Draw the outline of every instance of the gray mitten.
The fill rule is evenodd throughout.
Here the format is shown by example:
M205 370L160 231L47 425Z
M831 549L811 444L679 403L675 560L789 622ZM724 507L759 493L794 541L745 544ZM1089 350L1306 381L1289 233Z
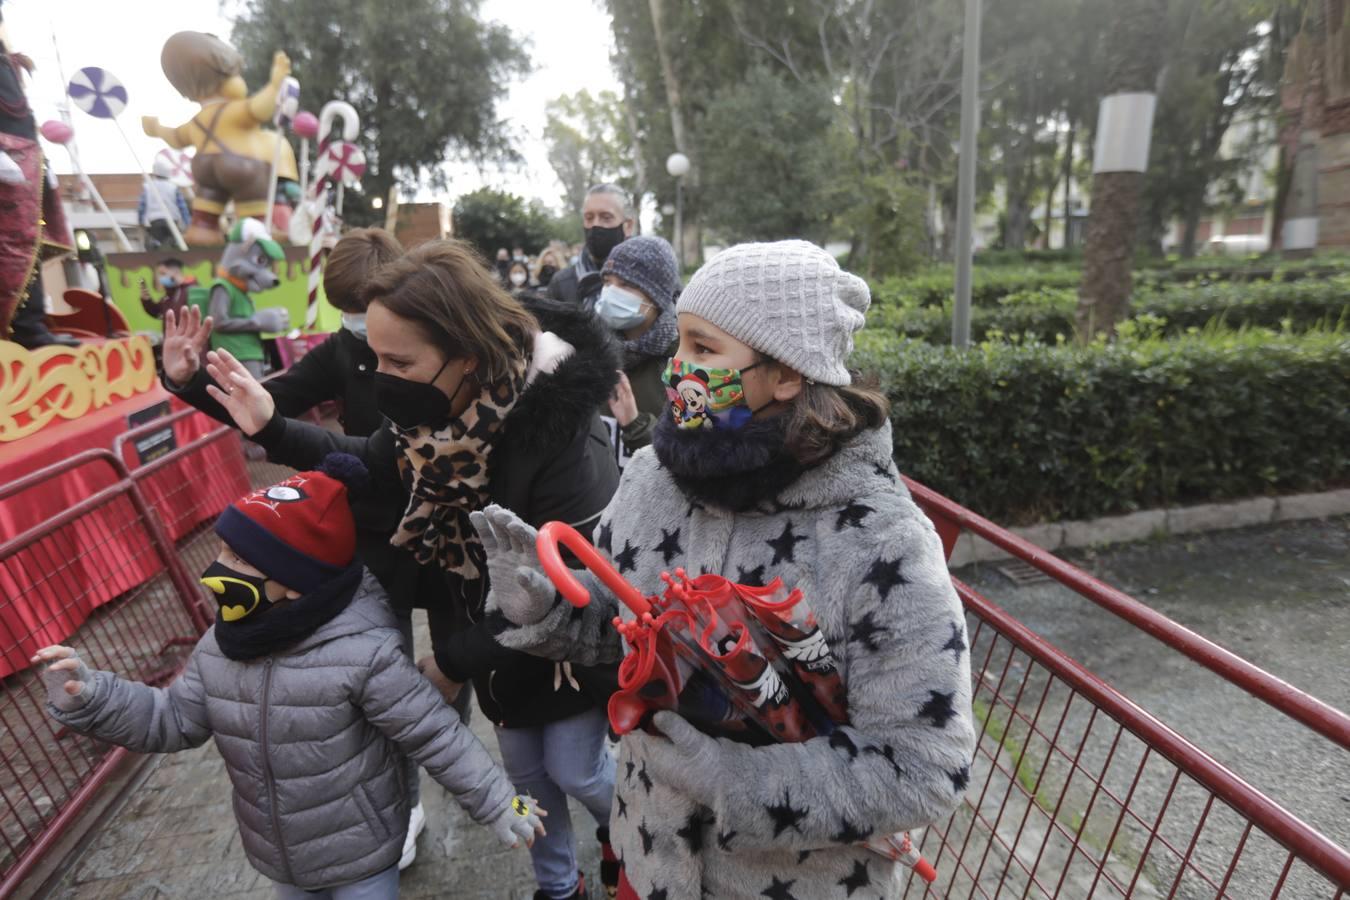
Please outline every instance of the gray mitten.
M289 313L285 307L272 307L257 310L253 316L253 320L263 332L283 332L289 330Z
M496 837L506 846L514 848L523 843L531 847L536 837L546 834L540 816L546 816L547 812L536 804L531 797L516 795L506 808L485 824L490 827Z
M68 655L47 664L44 669L43 676L48 695L48 701L57 709L63 712L73 712L83 707L93 694L92 683L93 674L76 652L72 650ZM65 690L66 682L78 682L81 687L79 692L72 695ZM54 668L57 664L66 660L74 660L76 666L69 668Z
M480 512L470 513L470 519L478 533L486 554L491 590L487 604L500 610L509 621L517 625L533 625L543 619L552 608L556 600L556 591L548 578L541 573L536 547L537 531L512 512L493 503Z

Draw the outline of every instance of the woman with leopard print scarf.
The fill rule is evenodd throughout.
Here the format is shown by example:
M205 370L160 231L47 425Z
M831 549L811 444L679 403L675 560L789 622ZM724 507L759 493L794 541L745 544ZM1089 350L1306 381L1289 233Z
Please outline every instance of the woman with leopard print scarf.
M601 699L613 681L613 667L573 668L505 649L494 638L506 623L485 615L488 580L484 551L467 515L496 502L537 526L556 518L590 533L617 486L618 474L606 430L596 414L612 393L621 364L617 345L594 315L535 297L513 298L499 286L480 258L459 241L437 241L423 245L378 271L368 282L367 337L378 359L376 398L387 423L367 439L348 437L278 415L269 395L225 353L210 353L208 371L220 386L207 388L251 438L266 448L272 460L304 469L332 450L354 453L365 461L377 489L406 499L399 520L382 523L398 563L385 580L393 601L426 607L435 653L423 669L453 690L471 680L483 712L496 724L505 766L519 792L530 793L551 812L547 835L531 851L541 898L586 897L567 811L567 794L579 800L596 819L605 859L601 876L607 887L618 882L607 833L615 765L605 746L606 722Z

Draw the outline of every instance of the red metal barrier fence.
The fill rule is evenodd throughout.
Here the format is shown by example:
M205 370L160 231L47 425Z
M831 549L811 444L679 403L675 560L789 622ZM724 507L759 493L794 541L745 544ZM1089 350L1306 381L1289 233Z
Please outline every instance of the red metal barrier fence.
M171 682L213 616L195 577L217 550L209 529L217 513L250 487L238 433L222 426L139 468L122 458L125 441L175 424L194 411L184 411L137 428L119 441L116 450L88 450L0 488L0 500L22 501L23 494L83 466L100 467L108 485L39 525L0 543L0 659L10 660L0 702L0 897L11 891L88 804L126 753L121 750L60 729L44 712L46 692L39 671L19 664L39 647L68 634L90 666L152 684Z
M961 898L1044 897L1341 898L1350 887L1350 853L1265 796L960 580L955 582L967 612L978 743L965 798L952 817L925 830L919 850L940 872L935 886L909 877L904 896ZM908 481L915 498L935 522L949 552L960 531L969 531L999 546L1337 744L1350 751L1350 718L1199 636L1118 591L921 486Z

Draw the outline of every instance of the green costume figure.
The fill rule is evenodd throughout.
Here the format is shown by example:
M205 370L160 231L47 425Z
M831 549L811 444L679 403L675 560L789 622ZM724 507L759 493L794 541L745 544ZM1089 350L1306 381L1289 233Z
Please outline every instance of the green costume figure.
M261 333L279 333L289 330L289 315L284 307L256 309L250 294L274 288L281 282L274 269L276 261L284 261L284 253L280 245L269 237L262 222L247 217L239 221L227 235L227 244L215 280L208 285L190 290L188 302L213 318L211 348L229 350L255 377L262 378L265 355Z

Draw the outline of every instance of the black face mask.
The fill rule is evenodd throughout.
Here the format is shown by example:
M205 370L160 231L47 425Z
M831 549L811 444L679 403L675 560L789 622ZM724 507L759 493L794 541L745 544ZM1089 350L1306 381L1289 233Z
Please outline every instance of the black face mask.
M538 275L538 279L540 286L547 286L557 271L557 267L550 265L545 265L540 268Z
M202 574L200 581L209 589L220 608L220 617L223 622L233 622L265 612L274 605L266 596L265 586L269 579L264 576L256 576L236 571L216 560Z
M614 248L624 241L625 237L623 225L621 224L610 228L596 227L585 229L585 245L593 260L598 265L603 264Z
M374 378L377 409L397 426L406 430L425 424L437 424L449 419L454 398L445 394L433 384L451 360L447 359L429 382L418 382L385 373L376 372ZM455 398L468 380L466 375L455 392Z

